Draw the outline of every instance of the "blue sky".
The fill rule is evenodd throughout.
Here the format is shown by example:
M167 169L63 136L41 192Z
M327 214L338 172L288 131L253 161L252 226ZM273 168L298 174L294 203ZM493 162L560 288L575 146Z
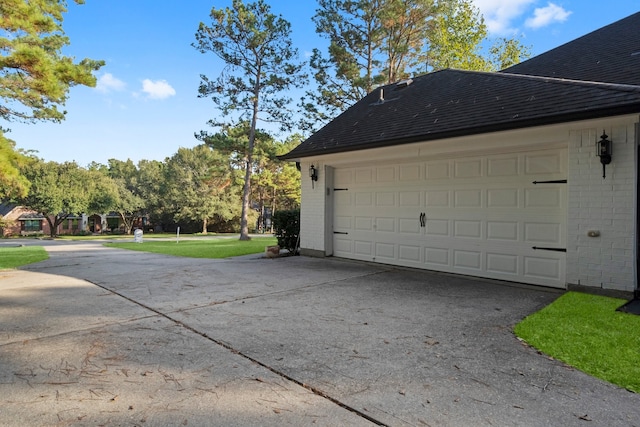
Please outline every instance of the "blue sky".
M174 154L179 147L192 147L199 144L193 135L201 130L211 130L205 123L217 113L211 100L196 97L201 74L216 78L224 66L211 54L201 54L191 46L199 22L209 23L209 13L212 7L219 8L230 6L231 1L205 0L88 0L81 7L71 1L63 26L72 43L64 53L79 60L86 57L105 60L107 64L97 73L98 83L97 88L73 87L66 105L67 118L62 124L48 123L22 124L14 122L0 124L13 130L8 135L20 148L37 151L38 157L59 162L75 160L83 167L94 161L105 164L110 157L122 160L130 159L137 163L141 159L162 160ZM605 2L590 0L474 0L475 4L482 12L492 37L509 37L520 36L523 43L531 47L534 56L640 10L640 0L610 0ZM268 0L273 13L280 14L292 24L292 38L302 60L315 47L323 48L327 43L315 33L311 19L318 5L314 0Z

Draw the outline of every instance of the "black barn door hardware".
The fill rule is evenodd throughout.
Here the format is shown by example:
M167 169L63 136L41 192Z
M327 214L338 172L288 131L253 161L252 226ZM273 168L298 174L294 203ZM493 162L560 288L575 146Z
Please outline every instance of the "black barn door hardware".
M340 232L334 231L333 234L335 234L348 235L348 232Z
M348 191L348 188L334 188L333 190L334 192L337 191Z
M534 186L535 185L540 184L566 184L567 182L566 178L565 180L559 180L541 181L533 181Z
M535 246L531 248L535 250L542 250L560 252L567 252L567 249L565 248L559 248L541 247L537 247Z
M426 213L422 212L424 213L420 213L419 217L420 227L422 228L426 227Z

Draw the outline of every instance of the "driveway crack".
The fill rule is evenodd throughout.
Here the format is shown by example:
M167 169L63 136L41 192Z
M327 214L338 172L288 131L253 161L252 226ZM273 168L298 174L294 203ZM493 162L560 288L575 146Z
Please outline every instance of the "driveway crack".
M181 321L172 317L167 314L124 295L98 283L85 279L88 282L104 290L120 297L160 316L181 327L206 339L221 347L267 370L284 379L302 387L308 390L314 394L325 399L338 406L358 416L371 422L375 425L389 427L388 425L353 407L331 396L318 388L303 382L235 348L231 345L208 335Z

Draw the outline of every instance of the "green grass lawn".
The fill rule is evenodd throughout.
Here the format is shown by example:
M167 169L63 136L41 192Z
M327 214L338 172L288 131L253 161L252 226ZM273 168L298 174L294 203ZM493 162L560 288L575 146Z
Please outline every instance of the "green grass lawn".
M530 345L550 356L589 374L640 394L640 316L614 311L623 304L626 300L572 292L568 292L540 311L526 318L515 327L515 333Z
M4 247L0 248L0 269L10 269L29 264L34 263L48 259L49 257L44 248L40 246L24 246L22 247Z
M121 242L105 243L105 246L132 250L165 254L177 256L199 258L226 258L236 256L252 254L264 252L266 246L277 245L277 239L270 237L257 237L247 241L241 241L237 238L212 239L192 240L181 240L177 243L175 240L165 241L152 241L146 240L146 235L142 243L126 242Z

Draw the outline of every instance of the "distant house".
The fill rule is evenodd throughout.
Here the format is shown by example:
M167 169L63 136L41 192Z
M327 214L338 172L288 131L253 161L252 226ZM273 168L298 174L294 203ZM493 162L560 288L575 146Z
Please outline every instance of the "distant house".
M7 225L0 227L1 237L14 236L24 236L41 234L46 235L50 235L50 229L49 224L44 215L22 206L9 202L2 202L0 205L0 215ZM123 232L124 230L120 216L114 212L107 214L102 214L70 216L60 224L56 233L58 235L71 235L85 233L91 233L98 234L108 232ZM143 220L138 221L140 226L147 221Z
M4 227L0 227L2 237L12 236L39 234L49 234L49 226L44 216L24 207L16 205L10 202L2 202L0 205L0 216L6 224Z
M640 12L525 62L497 73L443 70L376 89L282 158L302 163L301 252L306 255L338 257L561 288L581 286L631 291L638 289L638 158L640 103Z

